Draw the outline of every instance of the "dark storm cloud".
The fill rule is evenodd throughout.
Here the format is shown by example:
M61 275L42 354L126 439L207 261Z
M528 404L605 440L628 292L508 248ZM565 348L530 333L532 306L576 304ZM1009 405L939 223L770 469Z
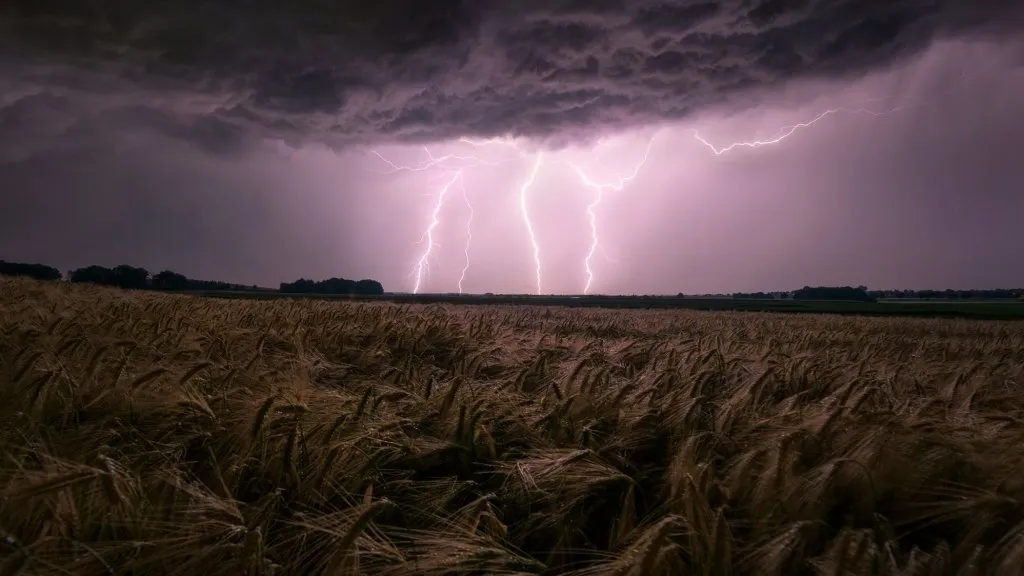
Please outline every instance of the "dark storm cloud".
M0 49L7 55L4 70L30 89L17 98L8 97L0 114L0 132L46 126L30 140L63 136L77 122L98 122L111 107L124 106L140 126L189 140L208 151L233 152L258 136L342 144L383 139L434 140L463 135L514 134L536 136L673 119L728 101L754 102L760 92L790 79L851 77L902 61L940 37L1007 34L1019 29L1021 8L1015 0L380 0L365 2L198 0L127 2L110 0L15 0L2 15ZM42 125L24 120L48 108L64 108Z

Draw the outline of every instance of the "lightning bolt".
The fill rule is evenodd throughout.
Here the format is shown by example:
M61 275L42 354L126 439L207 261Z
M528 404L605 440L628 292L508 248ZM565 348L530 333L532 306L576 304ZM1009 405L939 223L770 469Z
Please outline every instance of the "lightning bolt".
M543 159L543 153L539 152L535 154L532 168L527 178L519 188L519 204L520 212L531 246L535 269L536 292L539 296L542 292L542 264L540 246L533 225L528 205L528 194L538 175ZM526 152L513 140L502 138L495 138L483 140L476 140L462 137L461 142L478 147L494 145L509 147L518 152L520 157L526 157Z
M418 293L429 270L430 261L435 244L434 233L441 224L441 215L451 187L458 183L468 210L464 251L464 262L458 282L459 294L463 293L465 279L471 265L470 248L473 239L472 226L475 214L464 179L466 171L474 168L495 166L531 157L515 140L507 138L473 139L462 138L457 142L476 148L496 146L508 148L516 152L513 157L494 159L471 155L451 154L436 157L424 146L426 160L407 165L394 162L375 150L369 151L391 169L386 173L436 171L446 178L444 184L438 189L428 225L423 234L425 246L410 275L414 277L413 293ZM597 181L581 165L561 158L559 152L552 152L554 160L570 167L579 178L582 185L594 191L594 196L585 208L590 234L590 244L583 263L587 275L583 294L589 294L595 279L593 260L598 250L602 249L598 225L598 210L607 192L622 190L636 178L648 161L654 139L653 135L648 141L641 159L629 172L610 181ZM733 142L721 147L704 138L696 129L692 130L693 137L717 157L741 148L751 149L780 144L798 131L811 127L828 117L842 113L880 116L892 113L906 106L902 106L881 112L862 108L833 108L821 112L809 120L782 127L771 138ZM536 294L541 294L543 289L541 249L532 220L529 203L531 190L536 182L545 158L545 152L537 152L532 154L529 172L518 188L519 211L530 243L535 271Z
M474 215L474 209L472 204L469 199L468 192L463 180L460 177L459 181L462 193L463 199L469 212L466 227L466 240L464 248L465 262L458 283L459 294L463 294L463 285L467 272L471 265L470 254L470 247L472 240L472 226Z
M429 273L429 262L435 243L433 235L440 223L440 215L451 187L455 182L459 182L462 188L464 200L470 208L470 219L473 209L468 197L463 179L463 171L481 166L492 167L516 160L514 159L490 160L476 156L470 156L455 154L448 154L441 156L434 156L427 147L423 147L427 160L419 163L406 165L394 162L375 149L369 152L391 168L387 173L408 172L424 172L429 170L454 171L454 176L439 191L431 214L431 218L422 238L426 241L426 246L410 274L414 279L413 293L418 293L422 285L425 274ZM462 292L462 285L469 266L469 244L473 238L469 229L465 249L466 262L459 281L459 291ZM486 145L493 142L487 140L479 144L467 139L462 139L461 142L474 145ZM510 145L521 153L518 147L507 142L495 139L494 143L502 143Z
M429 271L429 259L432 251L435 244L433 235L436 228L440 223L439 215L444 205L445 199L449 190L462 176L462 171L460 170L455 172L453 177L439 190L437 197L431 216L431 220L425 232L426 246L414 268L415 281L414 286L413 293L418 293L423 277L425 271Z
M764 140L738 141L722 147L718 147L702 137L695 128L692 135L718 157L738 148L758 148L780 143L799 130L810 127L829 116L843 112L853 114L866 114L874 116L880 116L890 114L903 108L903 106L884 111L874 111L863 108L837 108L825 110L810 120L787 126L780 129L774 137Z
M370 150L370 153L374 155L392 168L388 173L393 173L402 171L415 172L420 172L438 168L444 169L450 167L447 165L453 161L466 163L463 167L488 166L497 166L509 161L508 160L498 161L490 161L474 156L466 156L450 154L439 157L434 157L427 147L422 147L429 160L418 164L410 165L401 165L394 162L385 157L376 150Z
M543 159L543 152L538 152L535 156L535 160L531 171L527 179L520 188L519 197L520 211L532 246L536 280L536 292L539 296L542 292L542 265L539 247L530 216L527 203L527 197L529 190L535 181Z
M583 168L576 164L568 163L580 178L584 185L595 190L595 197L587 206L586 211L588 219L591 237L591 243L584 261L584 266L587 278L583 294L589 294L594 278L594 274L592 266L592 260L600 244L597 222L596 210L602 201L606 191L620 191L637 176L649 158L651 147L654 141L653 135L648 142L641 160L627 176L619 176L615 182L597 182L586 173Z

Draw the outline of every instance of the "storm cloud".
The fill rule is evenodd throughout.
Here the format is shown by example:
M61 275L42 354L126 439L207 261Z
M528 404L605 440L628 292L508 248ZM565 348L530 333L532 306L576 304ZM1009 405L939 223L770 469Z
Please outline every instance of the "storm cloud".
M3 159L18 159L55 140L68 140L81 125L130 122L190 142L210 152L232 153L262 137L294 143L321 142L337 148L380 141L436 141L462 136L568 137L683 118L708 109L756 105L763 94L792 80L853 78L902 63L938 39L1007 37L1019 29L1022 7L1013 0L381 0L370 2L199 0L128 2L110 0L18 0L7 4L0 29L5 96L0 114Z
M0 7L0 258L60 267L129 264L201 278L268 286L302 277L375 278L391 291L414 290L416 270L425 270L424 291L533 292L539 257L544 291L578 293L588 285L602 293L730 292L862 283L875 288L992 288L1024 285L1018 247L1024 243L1024 166L1017 157L1024 144L1024 3L1014 0L409 0L272 2L268 0L13 0ZM447 154L479 154L502 162L466 170L442 203L440 189L452 170L392 172L369 148L409 165ZM778 146L742 147L717 156L693 132L717 146L772 137L827 110L837 111ZM648 163L627 186L598 197L568 165L578 163L595 178L613 180L635 168L654 134ZM459 137L518 136L522 151L499 146L479 150ZM545 161L526 195L522 190L536 151Z

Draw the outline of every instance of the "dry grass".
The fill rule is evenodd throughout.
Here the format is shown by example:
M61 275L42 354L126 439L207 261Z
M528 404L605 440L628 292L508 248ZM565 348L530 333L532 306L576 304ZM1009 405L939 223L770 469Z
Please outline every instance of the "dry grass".
M1024 466L1024 325L990 322L764 315L743 313L577 311L533 308L411 306L279 301L219 301L0 279L0 574L518 574L569 573L593 575L728 574L1019 574L1024 563Z

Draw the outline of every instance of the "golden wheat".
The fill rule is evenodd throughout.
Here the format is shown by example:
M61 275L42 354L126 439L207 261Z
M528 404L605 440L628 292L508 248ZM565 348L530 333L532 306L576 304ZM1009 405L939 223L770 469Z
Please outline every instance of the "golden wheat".
M614 311L496 307L411 306L305 301L222 301L0 278L0 574L636 574L1019 574L1024 560L1024 324L972 321L656 311Z

